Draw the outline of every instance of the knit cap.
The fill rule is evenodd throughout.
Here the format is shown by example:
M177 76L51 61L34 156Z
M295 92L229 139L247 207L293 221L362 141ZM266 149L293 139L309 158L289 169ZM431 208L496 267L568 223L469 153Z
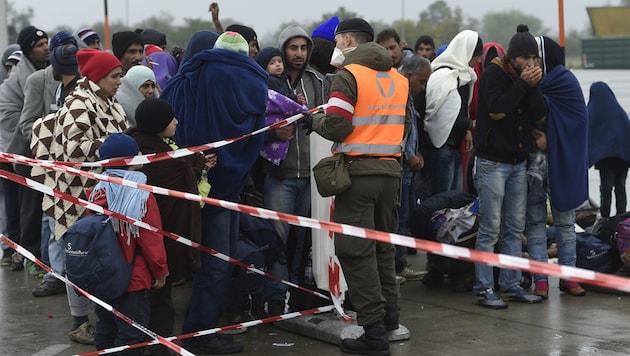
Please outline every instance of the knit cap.
M132 137L123 133L111 133L104 141L99 148L99 157L101 160L121 157L129 157L138 155L140 150L138 145ZM119 168L117 167L109 167L112 168Z
M21 59L22 55L22 51L18 50L10 54L7 58L5 66L8 65L12 67L18 64Z
M529 32L529 28L525 25L521 24L517 26L517 33L513 35L509 43L507 53L507 58L515 58L521 56L534 55L538 55L538 47L535 39Z
M259 50L260 50L259 44L257 40L257 35L255 31L251 28L246 26L237 24L234 24L227 27L225 31L230 31L238 33L242 36L248 44L248 46L250 42L255 41L255 45L258 51Z
M49 46L51 53L54 48L68 44L73 44L73 45L78 47L77 41L76 40L72 34L64 30L57 32L50 40L50 42Z
M220 35L215 44L213 48L219 48L232 51L246 55L250 54L249 53L249 46L247 42L243 36L236 32L227 31Z
M151 55L158 52L163 52L163 49L156 45L152 44L146 44L144 47L144 52L146 56L150 56Z
M157 134L163 131L168 126L175 116L173 108L167 101L156 98L147 98L141 102L136 109L135 115L137 130L149 134Z
M272 47L265 47L256 55L255 60L262 68L265 71L267 67L272 58L276 56L280 56L282 59L282 53L278 48Z
M77 62L79 66L80 73L93 82L97 83L110 72L117 67L121 67L121 63L115 56L108 52L89 48L82 49L77 52Z
M22 51L24 55L28 57L32 49L37 42L43 38L48 39L48 35L44 31L37 28L33 26L28 26L21 31L18 36L17 43L19 44Z
M113 34L112 41L112 50L114 54L118 59L122 58L129 47L133 44L138 44L144 47L144 44L141 38L137 33L130 31L121 31Z
M144 44L151 44L156 45L159 47L167 45L167 36L163 33L153 29L147 29L140 32L140 37Z
M100 38L97 32L90 28L83 28L74 33L75 38L79 40L81 42L78 42L80 47L84 48L88 47L96 41L100 42Z
M335 40L335 30L337 26L340 22L339 18L337 16L333 16L328 20L316 27L312 32L311 37L314 38L319 37L334 42Z
M79 74L77 60L76 56L78 51L78 47L74 44L67 44L62 46L58 46L52 49L50 56L50 60L54 70L62 74L70 75L74 75Z
M129 69L125 75L124 79L130 82L133 86L133 87L138 89L148 80L153 81L151 82L156 83L156 78L154 72L146 66L138 65Z

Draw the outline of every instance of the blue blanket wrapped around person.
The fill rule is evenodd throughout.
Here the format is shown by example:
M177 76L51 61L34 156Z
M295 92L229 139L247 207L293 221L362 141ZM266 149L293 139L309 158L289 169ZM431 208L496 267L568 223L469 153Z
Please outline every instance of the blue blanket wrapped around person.
M588 114L579 82L573 73L562 65L558 65L548 72L541 83L541 88L549 109L547 119L547 147L549 171L549 185L552 205L561 212L576 208L588 199L588 164L587 160Z
M610 87L605 82L596 82L591 85L588 106L588 125L589 129L588 146L588 162L589 168L605 158L614 157L619 158L630 163L630 146L628 143L630 136L630 122L628 115L624 109L618 102Z
M169 81L161 96L173 106L178 122L175 139L182 146L193 146L221 140L239 137L264 127L267 96L267 73L252 59L242 54L228 50L216 48L200 52L184 63L179 73ZM208 172L208 179L212 186L210 196L215 198L236 201L242 191L249 171L258 156L264 140L264 135L255 135L218 148L214 151L217 155L217 165ZM206 205L204 210L213 208Z

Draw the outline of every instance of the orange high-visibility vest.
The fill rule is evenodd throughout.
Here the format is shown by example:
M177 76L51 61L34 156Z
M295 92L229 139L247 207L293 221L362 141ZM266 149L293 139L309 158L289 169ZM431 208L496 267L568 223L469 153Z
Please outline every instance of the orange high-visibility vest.
M352 73L357 83L357 98L352 119L353 132L340 143L334 143L332 147L333 153L343 153L347 155L356 156L360 155L397 157L401 156L409 86L408 80L393 68L388 71L379 71L357 64L351 64L343 67Z

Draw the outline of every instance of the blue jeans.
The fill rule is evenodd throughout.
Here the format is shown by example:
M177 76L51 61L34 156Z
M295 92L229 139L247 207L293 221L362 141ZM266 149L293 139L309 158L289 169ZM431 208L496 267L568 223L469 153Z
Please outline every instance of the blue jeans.
M116 346L120 346L133 344L145 341L147 337L144 333L127 323L110 312L97 305L95 305L95 312L98 318L94 334L95 346L99 350ZM120 297L114 300L108 301L113 307L139 324L147 327L149 318L149 303L147 290L140 290L142 291L127 292ZM137 348L131 350L123 351L116 354L118 355L144 355L144 348Z
M600 169L600 193L601 197L600 206L601 217L610 217L612 198L612 189L615 188L616 213L617 215L625 212L627 201L625 185L628 169L627 167L617 167L613 168L606 168Z
M463 191L461 153L458 148L452 147L448 145L444 145L443 147L431 150L430 155L430 171L432 191L433 195L452 190Z
M520 257L522 252L521 234L524 230L525 224L527 196L527 188L526 161L515 165L490 161L477 157L474 179L479 198L480 210L479 228L475 248L480 251L493 252L499 239L502 223L503 229L501 253L507 255ZM485 264L475 263L476 281L474 287L474 292L479 292L494 287L493 267ZM498 282L503 291L519 284L522 272L515 270L501 269Z
M530 163L527 176L528 184L528 191L525 236L527 237L528 251L530 259L543 262L548 262L547 247L547 231L546 227L547 217L547 207L546 203L548 195L549 184L548 183L548 172L546 159L542 165L532 164L532 159L536 154L530 156ZM576 259L575 210L563 211L559 211L554 208L552 203L552 209L553 223L556 233L556 239L558 250L558 264L575 267ZM547 276L540 274L533 274L534 282L547 280Z
M232 276L232 264L206 253L201 253L201 271L192 275L192 290L182 329L184 334L215 327L222 308L227 304L227 292ZM232 257L235 256L239 230L239 212L206 206L202 218L202 245L208 247ZM214 336L204 336L188 340L187 344L202 344Z
M47 220L47 229L49 232L49 236L47 240L47 248L50 266L54 271L60 274L63 274L65 267L65 254L64 247L62 239L56 240L54 234L56 222L54 218L48 216ZM55 280L56 278L49 273L44 276L44 280ZM45 213L44 216L47 216Z
M310 178L293 178L281 179L268 175L265 180L264 205L268 209L280 212L309 217L310 215L311 199ZM287 242L289 234L289 224L273 221L274 228L284 243L285 251L268 271L271 274L294 283L298 283L298 272L303 262L303 257L308 229L300 227L294 227L295 246L292 252L287 250ZM265 291L263 297L265 301L278 300L284 301L288 287L282 283L265 278Z

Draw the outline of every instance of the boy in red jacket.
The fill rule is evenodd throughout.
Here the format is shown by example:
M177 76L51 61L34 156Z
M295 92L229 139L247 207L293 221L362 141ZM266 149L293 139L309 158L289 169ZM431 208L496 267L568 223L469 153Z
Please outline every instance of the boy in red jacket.
M153 288L162 288L169 273L167 266L162 234L143 229L112 217L113 227L117 234L123 254L129 262L135 261L129 285L125 294L116 299L108 301L114 308L143 326L148 324L149 312L148 289ZM99 182L90 196L90 201L114 211L161 229L161 218L155 198L150 192L107 182ZM104 309L96 305L95 311L98 317L94 338L97 350L146 341L146 335ZM100 159L134 156L140 152L134 139L122 133L112 133L99 148ZM142 173L134 170L139 166L129 167L110 167L103 174L146 184L146 176ZM123 355L143 355L143 348L139 348L119 353Z

